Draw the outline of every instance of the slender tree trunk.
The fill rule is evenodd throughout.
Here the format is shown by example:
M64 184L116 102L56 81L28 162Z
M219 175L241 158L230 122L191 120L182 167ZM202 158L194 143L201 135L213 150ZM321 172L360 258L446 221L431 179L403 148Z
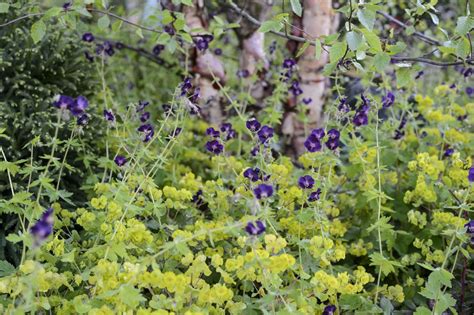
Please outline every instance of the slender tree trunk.
M308 106L308 130L321 126L323 123L323 108L328 81L320 72L328 61L328 54L323 51L319 60L315 60L315 47L309 46L302 55L298 61L298 65L301 82L300 86L304 92L298 98L300 104L303 99L312 99ZM336 18L332 9L332 0L304 0L304 10L302 22L304 31L304 36L308 38L317 38L332 33ZM297 120L296 113L289 113L285 118L283 125L283 132L290 136L291 147L295 155L299 155L304 152L305 130L303 122Z
M218 125L223 121L223 114L219 99L218 90L212 83L215 77L223 84L226 80L224 67L220 59L208 49L202 52L195 48L193 53L191 53L193 66L193 71L196 73L194 82L195 86L199 88L201 93L201 105L203 117L211 124ZM207 29L207 22L203 11L204 7L202 1L194 1L194 6L184 6L184 13L187 25L191 29Z

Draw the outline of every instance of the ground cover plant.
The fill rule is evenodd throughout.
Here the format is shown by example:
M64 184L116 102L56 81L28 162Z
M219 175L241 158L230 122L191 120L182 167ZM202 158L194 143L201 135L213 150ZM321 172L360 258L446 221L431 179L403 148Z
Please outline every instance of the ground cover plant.
M474 5L468 1L338 1L334 0L248 1L213 0L133 1L82 0L68 1L0 1L0 314L474 314L474 163L474 58L472 38Z

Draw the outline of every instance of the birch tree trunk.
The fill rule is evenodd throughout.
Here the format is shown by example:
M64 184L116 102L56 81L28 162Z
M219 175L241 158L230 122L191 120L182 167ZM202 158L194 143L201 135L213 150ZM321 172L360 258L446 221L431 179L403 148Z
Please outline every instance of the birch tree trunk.
M298 65L301 82L300 86L304 92L299 97L299 104L303 98L313 100L307 105L309 110L308 117L308 129L319 127L323 124L323 107L325 99L325 93L328 86L328 80L321 73L322 69L328 61L328 55L324 50L319 60L315 60L315 47L309 46L302 55L298 61ZM332 9L332 0L304 0L304 11L302 21L305 37L314 39L332 33L337 20ZM295 155L299 155L304 152L305 130L303 122L297 120L296 113L289 113L285 118L283 125L283 132L289 136L292 149Z
M211 124L218 125L223 121L223 115L218 93L218 89L212 84L214 76L223 84L226 80L224 67L219 58L208 49L202 52L196 49L192 55L193 70L196 74L194 82L195 86L199 88L201 93L201 106L204 119ZM206 29L207 25L203 11L204 5L202 1L193 1L194 6L184 6L184 13L187 25L191 29Z

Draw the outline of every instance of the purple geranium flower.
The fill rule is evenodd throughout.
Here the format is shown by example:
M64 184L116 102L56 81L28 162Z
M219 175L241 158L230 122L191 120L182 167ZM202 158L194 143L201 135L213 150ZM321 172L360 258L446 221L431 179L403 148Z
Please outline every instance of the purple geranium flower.
M228 131L232 130L232 124L230 123L222 123L220 127L220 130L223 132L230 132Z
M193 88L192 87L191 79L190 77L186 77L183 81L180 86L181 88L181 96L183 96L187 94L189 89Z
M474 95L474 88L472 87L466 87L465 91L468 96L471 97Z
M139 112L143 110L144 110L145 107L149 105L149 102L147 101L142 101L140 100L137 107L137 112Z
M253 190L256 198L259 199L270 197L273 195L273 188L271 185L265 184L260 184Z
M81 126L83 126L87 125L88 121L89 121L89 117L86 113L82 113L77 119L77 124Z
M145 122L148 120L149 120L150 116L150 113L148 112L143 112L140 117L140 121L144 123Z
M468 179L470 183L473 183L474 181L474 167L471 167L469 170L468 175Z
M212 137L217 138L220 136L220 132L219 131L214 129L213 127L210 127L206 129L206 135L208 135Z
M74 104L74 100L72 97L64 95L57 95L53 103L54 106L61 109L69 109Z
M207 49L209 47L209 43L205 40L200 38L201 39L197 39L195 44L198 49L198 50L203 51Z
M248 120L247 119L246 126L249 130L253 132L258 132L256 131L260 130L261 126L260 122L255 118L252 118Z
M309 175L304 175L298 179L298 185L303 189L310 189L314 186L315 180Z
M333 305L327 305L324 309L322 315L334 315L336 311L336 307Z
M248 222L247 226L245 228L246 232L250 235L252 235L254 236L262 234L265 230L266 229L264 223L259 220L257 220L254 225L252 222Z
M382 106L383 108L387 108L394 104L395 96L390 90L386 95L382 97Z
M310 134L308 138L305 140L304 145L306 149L310 152L313 152L320 151L322 147L320 141L314 134Z
M303 98L302 101L305 105L309 105L312 101L312 98Z
M43 241L52 233L53 229L54 218L53 215L53 208L48 208L42 215L40 219L30 228L30 232L33 237L35 240L35 245L39 245Z
M321 189L319 188L315 191L311 192L309 196L308 195L308 200L309 202L313 202L319 200L321 192Z
M126 164L127 163L127 159L123 156L119 155L117 155L114 160L115 164L120 167Z
M368 123L368 117L366 112L360 111L354 115L353 122L355 126L360 126L369 124Z
M289 69L295 66L296 64L295 60L291 58L290 58L283 60L283 68L285 68Z
M214 54L218 56L222 55L222 49L221 48L217 48L214 50Z
M213 153L217 155L218 154L222 153L223 149L223 145L217 140L211 140L206 143L206 148L208 151Z
M444 157L448 157L452 156L453 152L454 154L454 149L450 148L446 149L444 153Z
M88 42L93 42L95 38L93 34L89 32L82 34L82 40Z
M259 178L260 173L260 169L258 168L253 169L251 168L247 168L244 172L243 174L245 178L247 178L254 182L258 180Z
M111 110L104 109L103 113L104 117L106 120L111 122L115 121L115 116Z
M258 135L260 142L264 143L269 139L273 137L273 135L274 129L269 126L265 125L258 131Z
M241 69L243 70L238 70L237 72L237 76L241 78L247 78L250 74L249 70L245 69Z
M78 96L75 101L70 108L71 113L75 116L79 116L81 114L85 111L89 104L88 100L83 96Z
M154 129L152 125L150 124L143 124L137 129L138 131L143 133L144 135L143 141L146 142L147 142L153 138L154 134Z
M315 139L321 140L325 135L325 133L324 128L320 128L312 130L311 135L313 135L317 138Z
M292 84L289 89L289 90L295 97L300 95L304 92L303 91L300 87L300 85L299 81L294 80Z

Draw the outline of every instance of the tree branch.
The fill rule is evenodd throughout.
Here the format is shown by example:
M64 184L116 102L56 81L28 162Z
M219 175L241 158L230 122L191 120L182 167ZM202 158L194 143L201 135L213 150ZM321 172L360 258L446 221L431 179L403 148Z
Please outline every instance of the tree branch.
M421 39L426 42L433 45L442 46L442 43L439 41L420 32L416 31L413 34ZM409 26L392 16L387 13L381 11L377 11L377 15L378 14L382 16L401 27L405 29L407 29Z
M467 63L467 64L474 65L474 58L467 59L463 61L446 62L438 61L437 61L430 59L418 57L403 57L393 56L392 55L391 60L397 62L408 62L423 63L436 66L443 67L450 66L463 65Z

